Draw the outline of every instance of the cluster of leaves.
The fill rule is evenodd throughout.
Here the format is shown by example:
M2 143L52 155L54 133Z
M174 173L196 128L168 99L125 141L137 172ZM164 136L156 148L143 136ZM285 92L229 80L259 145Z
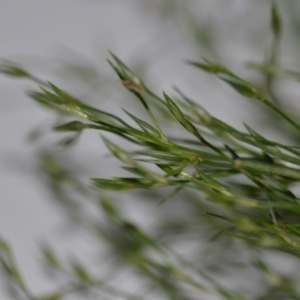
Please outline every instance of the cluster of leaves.
M296 258L300 258L299 198L291 192L291 187L300 181L300 150L298 146L286 145L266 138L245 124L245 130L239 130L214 117L196 102L176 88L176 97L165 93L161 96L157 95L116 56L111 53L112 59L108 61L125 88L135 96L150 117L148 122L124 110L136 125L130 124L117 115L88 105L50 82L43 82L18 66L8 63L2 65L1 71L8 75L31 79L40 85L40 90L28 93L30 97L40 104L59 113L77 116L76 120L55 126L54 130L60 132L75 132L75 137L86 130L91 129L116 135L135 145L139 149L129 152L107 138L102 138L110 152L125 165L124 169L130 173L130 177L91 178L98 195L104 190L126 190L168 188L173 190L159 202L170 201L178 192L197 195L184 198L184 204L195 213L187 219L178 221L176 235L185 244L188 232L196 231L207 222L212 223L208 234L214 231L211 241L221 243L241 241L251 253L251 261L267 280L265 293L254 299L298 299L299 293L292 280L275 272L260 256L262 249L287 253ZM93 274L76 259L67 264L62 262L48 246L43 247L44 259L51 268L67 277L67 283L55 292L40 296L32 296L20 274L8 245L2 239L0 246L1 264L8 280L19 296L32 300L57 300L74 293L93 294L97 291L104 297L112 296L119 299L149 299L149 288L158 293L157 299L208 299L209 295L216 294L223 299L253 299L253 294L239 293L223 286L204 268L199 267L196 257L185 258L177 253L163 237L172 235L167 227L161 228L153 235L147 233L123 216L112 200L99 195L93 203L107 218L106 225L91 217L87 223L78 210L72 215L94 236L104 238L113 249L114 257L130 266L139 275L148 281L140 293L132 293L112 285L110 275L100 277ZM276 63L277 48L281 33L281 23L277 7L273 2L271 24L274 41L270 58L266 64L250 65L266 75L266 90L262 91L224 66L206 59L201 62L187 62L192 66L217 76L242 96L260 102L290 125L299 135L300 125L281 109L273 91L274 77L278 75L298 77L298 73L281 69ZM66 198L62 188L66 183L81 189L81 185L48 155L42 157L44 170L56 192L55 196L68 205L68 210L74 210L72 200ZM154 107L174 120L173 126L182 127L191 138L170 137L160 126Z

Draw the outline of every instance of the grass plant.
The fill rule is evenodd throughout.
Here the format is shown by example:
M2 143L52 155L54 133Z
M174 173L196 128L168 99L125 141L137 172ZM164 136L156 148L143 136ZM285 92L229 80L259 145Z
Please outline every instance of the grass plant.
M298 144L291 145L272 140L245 124L243 129L237 129L212 115L184 92L175 87L173 94L156 93L119 58L111 52L108 62L124 87L128 90L149 116L146 120L124 108L124 117L89 105L51 82L45 82L15 64L6 62L1 65L0 71L7 75L31 80L39 86L27 95L39 104L69 118L67 122L54 125L53 129L57 134L68 133L74 134L64 143L68 145L87 130L99 132L108 150L122 165L129 175L110 178L89 178L93 188L88 189L63 167L52 155L45 153L41 156L42 167L56 198L63 204L75 223L85 228L95 240L100 240L108 245L110 257L118 266L98 276L79 260L62 261L48 244L42 246L42 254L47 267L66 278L65 283L54 291L41 295L33 295L15 262L12 251L3 238L0 244L0 263L14 299L43 300L72 299L77 296L81 299L216 299L239 300L300 299L299 278L282 274L276 270L276 266L265 257L274 256L280 259L293 259L299 265L300 253L300 198L290 189L300 182L300 149ZM192 67L217 77L240 95L242 101L254 101L265 106L273 117L283 126L287 136L299 136L300 123L288 114L274 91L275 80L279 75L299 79L298 72L283 69L278 63L279 47L282 34L282 23L278 7L273 0L271 8L271 33L273 37L272 48L266 64L250 63L250 67L260 72L265 80L264 88L258 87L218 62L206 59L186 62ZM107 190L127 192L141 190L151 198L158 189L165 195L157 200L154 196L150 203L163 210L166 205L182 210L182 216L174 216L157 219L153 230L144 230L124 214L117 201L108 195ZM249 275L248 290L234 284L229 285L221 281L225 273L234 280L248 270L252 270L260 279L260 290L256 291L253 277ZM88 217L67 193L68 189L74 190L93 206L102 218ZM114 283L114 278L128 268L140 288L129 290ZM180 137L171 136L160 122L161 116L167 116L173 127L186 132ZM106 137L105 133L116 135L134 146L129 150ZM194 247L192 252L179 250L178 244ZM205 245L194 244L199 239Z

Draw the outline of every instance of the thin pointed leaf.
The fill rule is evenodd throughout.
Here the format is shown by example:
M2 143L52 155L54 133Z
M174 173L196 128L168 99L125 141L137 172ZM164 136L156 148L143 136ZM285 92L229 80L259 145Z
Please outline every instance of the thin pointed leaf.
M272 3L271 16L271 28L274 35L274 36L278 37L280 35L281 31L281 21L278 8L274 0Z
M145 133L148 133L157 137L161 136L160 135L160 133L153 127L151 125L140 119L128 112L124 109L123 109L127 115L131 117L140 127Z

